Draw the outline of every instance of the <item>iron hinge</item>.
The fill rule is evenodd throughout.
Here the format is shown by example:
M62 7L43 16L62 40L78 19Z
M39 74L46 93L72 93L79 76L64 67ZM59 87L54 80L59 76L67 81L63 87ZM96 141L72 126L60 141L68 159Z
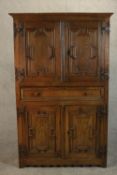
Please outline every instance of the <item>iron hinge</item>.
M27 151L26 146L22 145L19 145L19 154L22 155L26 155L27 153Z
M102 26L101 28L101 32L104 33L105 32L109 33L110 31L110 29L109 25L105 25L107 26Z
M100 72L100 79L101 81L106 80L110 79L109 78L109 76L108 72L105 71L101 69Z
M23 106L19 106L21 107L17 107L17 115L20 116L24 116L25 114L25 107Z
M14 25L14 37L16 37L17 33L20 33L22 35L20 36L24 36L24 25L25 24L21 23L17 25L15 22Z
M15 68L15 76L16 80L17 80L21 79L25 77L25 71L26 70L22 69Z
M98 107L97 110L97 116L102 117L106 116L107 114L107 106L106 105L102 105Z
M102 157L106 155L107 151L107 146L106 145L104 146L100 146L98 152L98 157Z

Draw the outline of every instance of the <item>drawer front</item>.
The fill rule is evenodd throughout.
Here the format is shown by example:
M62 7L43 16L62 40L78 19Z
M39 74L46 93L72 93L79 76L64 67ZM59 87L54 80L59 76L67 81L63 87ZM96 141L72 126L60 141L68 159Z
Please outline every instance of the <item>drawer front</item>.
M21 88L21 99L24 100L39 100L54 99L52 100L58 99L64 100L71 99L83 99L94 100L94 99L98 100L103 98L104 94L104 89L103 87L89 88L56 88L52 87L48 88L47 87L43 88Z

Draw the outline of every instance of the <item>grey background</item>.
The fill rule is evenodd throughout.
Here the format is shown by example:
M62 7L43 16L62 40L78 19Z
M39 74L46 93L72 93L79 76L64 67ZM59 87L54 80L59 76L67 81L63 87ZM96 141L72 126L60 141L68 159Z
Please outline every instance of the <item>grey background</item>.
M117 12L117 0L0 0L0 175L14 175L21 174L19 175L28 174L28 175L35 174L55 174L53 175L62 174L74 174L83 175L92 174L94 175L103 174L101 173L110 175L112 174L116 174L117 168L117 125L116 115L117 111L117 76L116 78L117 72ZM17 130L16 115L15 92L14 64L13 36L13 22L12 18L7 14L11 12L64 12L114 12L114 14L111 18L110 48L110 78L109 101L109 139L108 168L104 169L105 168L30 168L20 169L18 168L17 141Z

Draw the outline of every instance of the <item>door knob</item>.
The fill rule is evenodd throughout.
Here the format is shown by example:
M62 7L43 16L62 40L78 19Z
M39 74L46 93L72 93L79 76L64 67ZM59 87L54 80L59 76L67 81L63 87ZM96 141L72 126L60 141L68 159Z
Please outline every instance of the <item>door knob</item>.
M70 48L68 50L68 56L72 58L72 59L76 59L77 58L76 53L76 47L74 46L70 46Z
M50 59L56 58L55 57L55 48L53 46L49 46L51 49L51 54Z

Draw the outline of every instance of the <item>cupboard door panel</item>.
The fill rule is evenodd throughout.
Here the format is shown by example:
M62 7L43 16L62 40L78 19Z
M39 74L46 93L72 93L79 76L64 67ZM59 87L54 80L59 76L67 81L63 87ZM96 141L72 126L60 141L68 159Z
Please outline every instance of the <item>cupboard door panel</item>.
M91 157L95 156L96 152L96 137L97 133L96 118L96 107L94 106L82 106L78 105L80 106L67 106L65 112L66 122L65 126L66 136L65 150L67 158L68 157L72 157L73 159L79 157L83 158L84 157L88 158Z
M71 81L87 81L97 81L99 80L100 62L100 51L101 41L100 37L99 26L98 22L71 22L73 23L69 22L65 24L65 41L66 45L65 56L65 79L67 79Z
M33 105L32 106L31 103L25 106L25 118L26 122L24 122L25 126L23 125L26 131L25 139L27 142L25 143L25 147L27 147L27 154L31 156L38 156L39 159L41 156L46 157L58 157L60 153L60 125L59 127L60 121L60 115L59 108L55 107L57 106L41 105L36 105L38 104ZM23 117L22 120L24 120Z
M60 49L59 42L60 38L59 33L59 23L43 22L39 22L41 23L27 23L25 26L26 33L25 36L25 50L26 70L26 76L25 78L29 81L36 81L45 82L58 81L58 80L60 77L60 73L58 65L60 65Z

